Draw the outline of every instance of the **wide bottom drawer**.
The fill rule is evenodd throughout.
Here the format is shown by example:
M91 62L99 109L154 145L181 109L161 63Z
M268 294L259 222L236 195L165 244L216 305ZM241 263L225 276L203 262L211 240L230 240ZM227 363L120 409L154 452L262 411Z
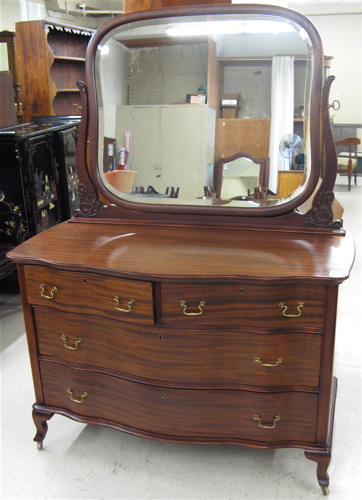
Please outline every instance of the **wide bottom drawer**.
M243 439L269 443L280 441L289 441L314 442L316 426L318 395L313 393L291 392L260 393L236 390L200 390L165 388L137 383L104 374L89 371L72 369L59 363L43 361L40 363L45 405L67 410L80 416L112 422L134 430L158 436L169 436L181 438L209 438L214 440Z

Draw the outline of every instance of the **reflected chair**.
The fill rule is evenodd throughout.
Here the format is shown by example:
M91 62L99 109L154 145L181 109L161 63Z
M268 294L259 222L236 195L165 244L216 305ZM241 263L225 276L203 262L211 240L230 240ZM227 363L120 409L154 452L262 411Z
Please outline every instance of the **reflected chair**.
M222 158L216 162L214 172L214 190L216 198L233 198L236 196L251 195L255 192L255 188L260 188L260 191L268 188L269 180L269 158L256 158L250 154L240 152L226 159ZM226 183L226 179L228 182L228 189L222 185ZM252 183L249 187L247 180L249 178ZM246 192L239 192L242 188Z
M132 170L114 170L105 173L105 177L108 182L116 189L121 192L130 193L132 192L137 176L137 172Z
M344 149L349 148L342 156L338 156L337 161L337 173L342 174L347 174L348 178L348 190L352 189L351 188L351 182L352 174L354 174L354 180L355 186L357 183L357 170L358 164L357 147L360 143L360 139L353 137L346 137L348 138L341 139L335 142L336 148L343 147ZM338 155L338 148L337 153Z

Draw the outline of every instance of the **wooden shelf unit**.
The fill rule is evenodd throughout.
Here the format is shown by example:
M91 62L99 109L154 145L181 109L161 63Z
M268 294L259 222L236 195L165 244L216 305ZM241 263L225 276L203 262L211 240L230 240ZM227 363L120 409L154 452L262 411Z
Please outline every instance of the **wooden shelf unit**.
M66 115L80 114L80 95L75 81L84 80L85 53L90 39L94 30L51 23L40 20L41 21L28 21L16 23L17 58L18 62L20 84L22 91L24 114L23 121L30 121L33 116Z

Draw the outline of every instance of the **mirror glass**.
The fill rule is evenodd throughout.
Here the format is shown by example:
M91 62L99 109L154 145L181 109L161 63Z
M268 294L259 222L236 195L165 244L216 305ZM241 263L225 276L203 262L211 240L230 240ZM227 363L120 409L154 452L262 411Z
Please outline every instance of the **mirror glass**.
M248 158L241 157L227 163L223 163L222 180L221 192L220 193L220 198L225 199L231 199L240 196L247 196L254 192L255 188L260 185L259 181L260 175L260 164L254 162Z
M309 117L313 63L313 48L308 35L302 27L287 19L269 15L258 16L233 14L150 19L121 25L109 32L98 45L95 64L96 88L99 118L98 163L100 177L106 189L119 198L136 203L207 206L265 207L286 203L302 191L311 173ZM269 160L269 178L260 178L260 164L216 169L217 162L241 153ZM223 184L229 186L227 192L217 193L218 175L225 177ZM292 187L283 188L283 178L292 176ZM256 192L264 192L262 197L255 196Z

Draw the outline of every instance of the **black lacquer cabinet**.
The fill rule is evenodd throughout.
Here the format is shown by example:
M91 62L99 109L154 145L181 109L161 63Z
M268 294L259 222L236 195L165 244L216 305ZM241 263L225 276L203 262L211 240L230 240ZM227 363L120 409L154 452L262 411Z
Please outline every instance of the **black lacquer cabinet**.
M71 217L78 204L77 179L75 160L75 151L80 117L63 117L34 117L30 123L0 129L0 199L6 209L1 212L11 211L21 216L20 226L15 229L15 225L7 223L7 233L13 232L10 244L8 233L5 242L5 233L0 232L1 246L15 246L25 240Z

